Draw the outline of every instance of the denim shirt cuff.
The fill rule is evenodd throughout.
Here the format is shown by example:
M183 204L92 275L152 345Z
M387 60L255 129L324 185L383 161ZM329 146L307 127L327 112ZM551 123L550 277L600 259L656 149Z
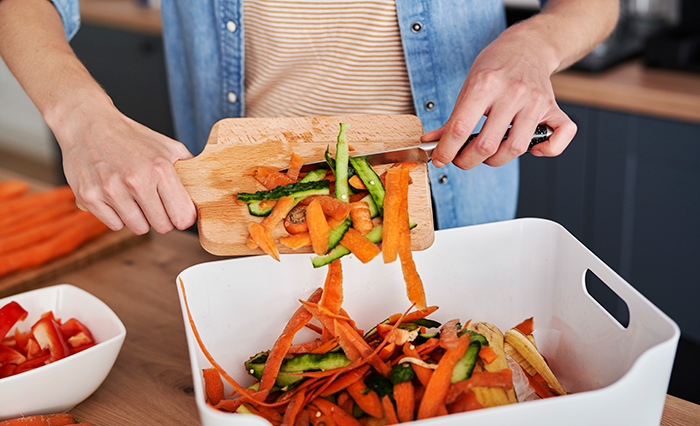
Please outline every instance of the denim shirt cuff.
M80 17L79 0L51 0L61 17L64 28L65 35L67 40L71 40L78 30L80 25Z

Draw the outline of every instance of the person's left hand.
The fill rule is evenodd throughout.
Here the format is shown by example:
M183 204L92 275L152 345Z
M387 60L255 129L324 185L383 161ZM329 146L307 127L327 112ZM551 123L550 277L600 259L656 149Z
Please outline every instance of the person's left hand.
M556 156L562 153L574 137L578 127L557 105L550 80L550 76L559 64L548 58L547 54L525 28L516 25L508 29L478 55L461 90L450 118L442 127L427 133L420 139L424 142L440 140L432 156L433 165L441 167L451 162L463 169L468 170L483 162L491 166L501 166L526 152L538 124L545 123L554 130L549 140L532 147L531 153L537 156ZM479 135L457 156L459 150L470 135L483 115L487 116ZM501 142L510 125L512 125L506 141Z

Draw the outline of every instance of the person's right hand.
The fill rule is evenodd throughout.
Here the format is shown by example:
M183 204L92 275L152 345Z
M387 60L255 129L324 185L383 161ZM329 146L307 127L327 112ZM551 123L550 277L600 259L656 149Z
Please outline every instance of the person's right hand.
M125 226L137 235L146 234L151 227L159 233L166 233L176 228L182 230L188 228L195 222L196 212L192 201L179 179L173 166L175 161L193 157L183 144L151 130L121 114L113 106L102 111L93 109L89 115L82 115L54 132L62 150L65 175L76 196L77 201L113 230L119 230Z

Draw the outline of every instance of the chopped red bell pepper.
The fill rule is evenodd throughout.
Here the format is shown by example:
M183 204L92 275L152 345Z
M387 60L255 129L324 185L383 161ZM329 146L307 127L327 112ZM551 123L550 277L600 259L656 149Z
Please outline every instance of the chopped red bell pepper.
M16 301L11 301L0 309L0 340L4 339L11 328L19 321L25 320L28 314Z
M26 357L16 350L4 345L0 345L0 365L7 364L16 364L14 365L20 364L26 361Z
M49 363L56 361L70 355L70 351L61 331L60 326L52 317L46 316L37 321L32 327L32 331L35 338L40 347L45 350L48 349L51 354L47 363Z
M89 329L83 324L75 318L71 318L60 326L61 330L63 334L64 338L68 339L81 333L90 341L95 341Z

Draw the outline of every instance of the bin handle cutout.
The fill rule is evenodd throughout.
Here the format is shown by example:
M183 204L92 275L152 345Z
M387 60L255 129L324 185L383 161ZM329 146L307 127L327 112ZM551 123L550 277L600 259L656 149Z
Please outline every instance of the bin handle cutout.
M626 302L591 270L587 268L584 278L585 288L590 297L594 299L600 306L604 310L625 330L629 325L629 308Z

